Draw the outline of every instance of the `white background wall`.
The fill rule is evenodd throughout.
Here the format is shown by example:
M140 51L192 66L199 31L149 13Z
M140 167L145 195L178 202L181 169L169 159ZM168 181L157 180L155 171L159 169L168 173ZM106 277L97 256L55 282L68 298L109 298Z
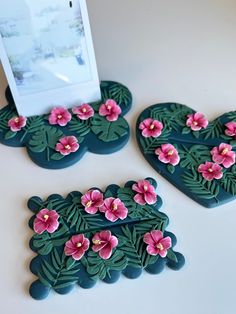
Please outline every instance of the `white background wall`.
M154 172L152 168L146 163L138 149L133 134L129 144L121 151L109 156L100 156L88 154L76 165L68 169L57 171L52 171L39 168L30 161L24 149L15 149L0 145L0 208L1 212L0 227L0 297L2 314L55 314L69 313L98 314L118 313L131 314L153 313L174 314L234 314L236 293L235 286L236 277L235 273L236 257L235 232L236 215L235 202L218 208L209 210L195 203ZM88 4L100 78L120 81L128 86L133 93L134 99L133 109L127 116L133 130L137 116L148 105L159 102L174 101L190 105L195 109L204 112L210 120L227 111L236 110L236 0L96 0L87 0ZM185 254L187 264L179 273L167 269L161 275L153 276L146 274L134 281L123 278L117 283L111 286L101 283L91 290L84 290L77 288L67 296L51 295L47 300L39 302L30 299L27 291L31 281L35 279L28 269L29 262L33 255L27 245L32 233L28 228L27 222L31 215L26 206L27 199L35 194L44 197L55 192L64 195L73 190L85 190L90 187L96 185L102 188L111 183L124 184L129 178L134 180L152 175L159 183L158 192L164 201L162 210L168 214L170 219L169 230L175 233L178 239L176 249ZM4 92L7 83L1 70L0 72L0 104L5 105Z

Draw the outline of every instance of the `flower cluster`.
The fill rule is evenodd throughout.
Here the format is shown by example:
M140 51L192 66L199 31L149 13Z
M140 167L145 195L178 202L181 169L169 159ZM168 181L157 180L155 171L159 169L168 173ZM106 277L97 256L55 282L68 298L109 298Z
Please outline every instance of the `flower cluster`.
M128 209L126 208L124 203L118 198L109 197L104 200L103 198L103 194L98 190L91 190L87 192L81 197L81 202L84 207L85 211L90 214L95 214L99 211L105 214L106 219L112 222L114 222L118 220L119 219L123 220L127 217L128 213Z
M113 249L118 245L118 241L117 237L113 236L110 231L102 231L95 234L92 239L92 250L99 253L99 256L103 259L110 259ZM59 225L58 219L60 218L59 214L54 210L50 210L46 208L40 210L36 217L34 221L33 226L35 233L40 234L44 232L53 233L58 229ZM76 260L80 260L84 256L85 252L89 249L90 243L89 239L87 239L83 234L79 234L71 237L70 241L67 241L64 248L64 252L66 256L72 256L72 258Z
M92 239L92 250L97 253L98 252L100 257L105 260L109 259L111 256L114 248L117 247L118 243L118 239L116 236L112 235L110 231L109 230L105 230L95 234ZM71 256L74 260L79 260L84 256L85 252L89 250L90 244L90 240L83 235L85 234L78 234L80 235L76 235L72 236L70 240L66 242L64 249L64 252L66 256Z
M168 164L175 166L180 163L180 158L177 149L172 145L168 143L166 143L156 148L155 153L158 157L159 161L163 163ZM162 122L161 122L157 120L153 120L152 118L148 118L144 120L139 124L139 128L142 132L142 136L146 137L147 138L151 137L156 138L160 136L162 134L163 126Z
M211 162L207 161L205 164L201 164L198 168L198 172L202 174L202 175L207 181L211 181L214 179L221 179L223 176L223 168L219 165L223 165L224 168L229 168L233 165L235 164L236 156L235 152L233 151L232 150L232 146L228 144L222 143L218 147L214 147L211 151L212 158L213 162Z

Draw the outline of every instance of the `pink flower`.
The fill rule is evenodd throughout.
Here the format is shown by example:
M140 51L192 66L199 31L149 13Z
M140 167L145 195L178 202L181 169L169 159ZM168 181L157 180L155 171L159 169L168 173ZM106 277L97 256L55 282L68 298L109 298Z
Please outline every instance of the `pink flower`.
M49 122L51 125L55 125L57 124L61 126L66 126L71 119L72 117L70 113L66 108L60 107L57 107L53 108L49 116Z
M141 180L132 185L132 190L136 191L137 193L134 197L134 201L139 204L141 205L145 205L146 203L150 205L156 203L157 199L156 193L155 192L155 188L146 180Z
M214 179L220 179L223 177L222 168L222 167L215 163L211 162L206 162L205 164L201 164L198 168L198 172L201 173L205 180L206 179L207 181L211 181Z
M92 107L88 104L82 104L81 106L73 108L72 111L73 113L77 115L78 118L82 120L86 120L93 116L94 116L94 111Z
M188 118L186 122L186 125L192 129L194 131L198 131L202 129L203 128L205 129L208 125L209 122L208 121L204 116L202 113L196 112L198 113L192 114L191 114L187 116Z
M167 254L167 250L172 246L172 242L170 237L163 237L163 232L162 232L158 230L154 230L150 232L145 234L143 240L147 245L148 243L147 250L148 254L156 256L157 255L159 255L164 258Z
M114 222L118 220L119 219L123 220L127 217L128 213L128 209L127 209L122 201L118 198L115 198L111 197L104 200L104 205L99 208L100 212L104 212L105 214L106 219L107 219L112 222Z
M223 164L224 167L227 168L231 167L234 163L235 165L235 152L232 151L232 146L224 143L223 143L218 147L214 147L211 151L212 158L215 163L219 164Z
M163 124L157 120L154 120L150 118L148 118L141 122L138 129L142 130L142 135L145 137L158 137L161 135L163 127Z
M236 139L236 122L232 121L233 122L230 122L224 125L228 128L225 130L225 134L229 136L234 137L235 141Z
M62 138L58 141L60 142L56 144L56 146L55 150L59 152L63 155L65 156L71 154L69 153L76 152L79 148L79 146L77 138L73 136L67 136Z
M116 121L121 113L122 112L120 106L116 103L117 102L111 99L108 99L105 104L103 104L100 106L99 113L101 116L105 116L108 121L113 122L111 121Z
M93 246L92 245L92 250L95 252L99 252L99 256L103 259L106 260L110 258L111 257L113 248L114 248L118 245L118 241L117 237L113 236L110 231L102 231L100 232L95 234L92 240Z
M162 162L166 164L170 164L174 166L175 166L180 163L180 158L178 154L178 152L173 145L169 144L163 144L159 149L158 147L155 151L155 154L158 155L158 159Z
M14 117L8 121L8 125L10 128L12 132L17 132L21 130L22 128L26 126L27 118L23 117L24 116L20 116L18 117Z
M74 235L70 240L66 242L64 250L65 255L68 256L73 256L71 257L75 260L79 260L83 257L85 253L89 248L90 243L89 239L85 238L86 237L82 234L78 234L80 235Z
M81 197L81 202L84 207L85 207L85 211L90 214L96 214L101 206L103 205L103 195L100 191L96 190L91 190L87 192Z
M54 210L48 210L47 208L43 208L36 216L33 226L34 230L37 234L41 234L45 231L52 233L56 231L58 229L59 225L58 218L59 220L59 214Z

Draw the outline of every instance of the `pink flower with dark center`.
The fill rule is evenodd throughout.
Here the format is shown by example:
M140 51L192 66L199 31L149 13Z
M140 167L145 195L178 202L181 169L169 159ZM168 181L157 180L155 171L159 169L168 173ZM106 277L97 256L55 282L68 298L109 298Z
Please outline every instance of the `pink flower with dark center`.
M89 119L89 118L94 116L94 109L88 104L82 104L81 106L73 108L72 111L73 113L77 115L78 118L82 120L86 120Z
M164 144L160 146L162 147L156 149L155 152L155 153L160 161L166 164L170 164L174 166L175 166L180 163L180 158L178 154L178 152L173 145L169 144Z
M233 122L230 122L226 124L225 125L227 129L226 128L225 133L227 136L234 137L235 141L236 139L236 122L232 121Z
M115 198L111 197L104 200L104 204L99 208L100 212L106 213L105 214L105 216L109 221L114 222L118 220L119 219L123 220L127 217L128 213L128 209L127 209L122 201L118 198Z
M224 164L222 165L226 168L228 168L235 164L235 155L236 155L234 151L232 151L232 146L224 143L223 143L218 147L214 147L211 151L212 158L215 163L220 164Z
M158 137L161 135L163 127L163 124L157 120L154 120L150 118L148 118L146 119L140 123L139 128L141 131L142 129L142 135L145 137Z
M201 164L198 168L198 172L201 173L205 180L206 179L207 181L211 181L214 179L220 179L223 177L222 168L222 167L215 163L211 162L206 162L205 164Z
M58 141L60 142L56 144L56 146L55 150L59 152L63 155L65 156L71 154L69 153L76 152L79 148L79 146L77 138L74 136L67 136L62 138Z
M85 207L85 211L90 214L96 214L101 206L102 206L104 202L103 198L103 194L98 190L91 190L87 192L81 197L81 202L84 207Z
M150 205L156 203L157 199L156 193L155 192L155 188L151 185L149 181L145 180L139 180L137 183L133 184L132 189L134 191L138 193L134 196L134 201L139 204L141 205L145 205L146 203Z
M56 231L58 229L59 225L58 218L59 220L59 214L54 210L48 210L47 208L43 208L45 209L40 210L38 214L37 214L33 224L34 231L38 234L42 234L45 231L52 233Z
M72 118L71 114L66 108L62 107L56 107L54 108L53 108L50 114L48 119L50 124L53 125L57 125L57 124L61 126L66 126L71 119Z
M121 113L122 112L120 106L116 103L117 102L111 99L108 99L104 105L103 103L100 107L99 111L99 115L104 116L105 116L107 120L111 122L116 121Z
M99 252L99 256L103 259L106 260L110 258L112 254L112 250L118 245L118 241L117 237L113 236L110 231L102 231L100 232L95 234L92 240L93 246L92 245L92 250L95 252Z
M85 253L89 248L90 243L89 239L85 238L86 237L82 234L78 234L80 235L74 235L70 240L66 242L64 249L64 252L66 256L73 256L71 257L75 260L79 260L83 257Z
M169 236L164 238L163 236L163 232L162 232L158 230L154 230L149 233L146 233L144 236L143 240L147 245L148 243L147 249L146 249L148 253L149 254L154 256L159 255L164 258L167 254L167 251L170 247L171 249L172 243L171 239Z
M186 122L186 125L192 129L194 131L198 131L202 129L202 128L206 129L209 123L208 121L202 113L196 112L198 113L192 114L191 114L187 116L188 118Z
M16 132L20 131L23 127L25 127L27 122L27 118L26 118L22 116L18 116L20 117L15 117L11 118L8 122L8 126L9 126L12 132Z

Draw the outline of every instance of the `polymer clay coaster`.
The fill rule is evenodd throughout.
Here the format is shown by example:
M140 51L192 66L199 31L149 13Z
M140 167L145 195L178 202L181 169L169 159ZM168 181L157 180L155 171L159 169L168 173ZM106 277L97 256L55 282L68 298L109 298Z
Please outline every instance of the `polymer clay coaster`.
M65 294L71 291L76 284L85 289L93 287L99 279L107 283L115 283L119 278L121 274L132 279L139 277L144 269L151 274L157 274L163 271L165 265L174 270L179 270L184 264L184 258L182 254L176 252L172 249L176 244L176 237L166 230L169 220L167 216L158 211L162 204L161 198L155 193L156 183L154 179L148 178L137 182L131 181L126 183L124 187L113 185L108 186L104 192L96 188L92 188L87 193L75 192L70 193L65 199L59 195L52 195L45 201L37 197L32 197L28 202L28 206L34 215L29 222L29 226L36 232L30 241L30 247L38 255L31 261L30 270L39 278L30 286L30 295L34 298L40 300L46 298L52 289L60 294Z
M110 81L103 81L101 84L101 91L102 97L101 101L90 104L82 104L70 110L60 107L53 108L50 114L26 118L18 115L9 88L7 88L6 95L8 105L0 110L0 142L6 145L16 147L26 147L28 153L31 159L39 166L50 169L58 169L70 166L80 160L87 151L99 154L109 154L121 149L128 141L130 134L129 125L123 116L130 110L132 102L132 96L129 90L123 85L119 83Z
M210 122L203 115L184 105L173 103L164 103L151 106L142 112L138 119L136 128L137 140L141 151L147 161L151 164L153 168L181 191L200 204L206 207L215 207L235 199L236 195L236 166L235 162L236 140L236 111L227 113Z

